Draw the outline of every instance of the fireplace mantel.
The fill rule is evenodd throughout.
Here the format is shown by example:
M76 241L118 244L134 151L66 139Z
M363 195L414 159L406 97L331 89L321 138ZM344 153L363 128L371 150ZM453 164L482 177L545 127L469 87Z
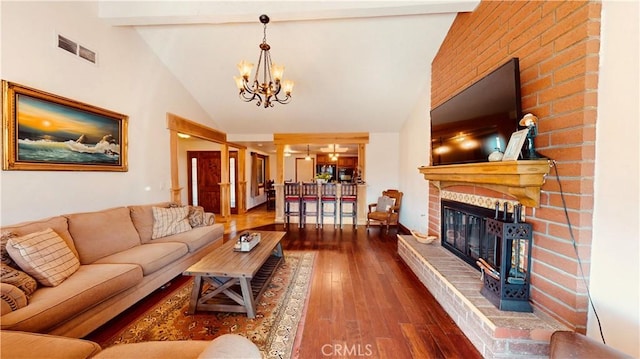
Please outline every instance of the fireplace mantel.
M550 169L549 160L531 160L475 163L434 166L423 166L419 168L425 179L431 181L439 189L455 185L473 185L486 188L515 197L523 205L531 207L540 207L540 190Z

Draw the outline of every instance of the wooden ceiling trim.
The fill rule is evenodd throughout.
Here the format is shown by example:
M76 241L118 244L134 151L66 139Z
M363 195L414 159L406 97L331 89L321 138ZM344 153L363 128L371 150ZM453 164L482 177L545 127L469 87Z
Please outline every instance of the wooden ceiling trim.
M274 140L274 144L278 145L313 144L369 144L369 133L361 133L281 133L273 135Z
M223 144L227 144L227 137L226 133L221 132L200 124L171 113L167 113L167 124L169 129L177 132L191 135L200 138Z

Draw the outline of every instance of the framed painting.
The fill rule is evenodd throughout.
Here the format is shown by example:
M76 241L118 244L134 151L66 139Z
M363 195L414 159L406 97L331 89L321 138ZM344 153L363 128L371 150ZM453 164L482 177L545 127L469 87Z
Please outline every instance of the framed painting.
M512 134L506 148L503 156L502 161L514 161L518 159L521 153L522 147L526 139L529 130L527 127L526 129L520 130L513 133Z
M6 81L2 81L3 127L3 170L91 171L127 171L127 136L128 116Z

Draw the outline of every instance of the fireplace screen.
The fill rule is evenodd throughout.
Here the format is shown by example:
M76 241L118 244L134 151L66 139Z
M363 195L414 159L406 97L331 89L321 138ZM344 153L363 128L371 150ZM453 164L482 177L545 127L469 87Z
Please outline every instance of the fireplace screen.
M495 211L454 201L442 200L442 231L441 236L443 246L477 269L482 267L484 286L481 293L499 309L526 312L532 312L529 300L529 269L531 265L530 253L532 233L530 224L518 222L519 215L514 216L506 214L506 207L501 212L497 203ZM520 212L522 206L516 206L516 212Z
M499 261L500 255L494 248L500 248L496 244L496 236L486 236L486 218L493 216L494 211L480 207L468 205L454 201L442 200L442 231L441 236L443 246L464 260L471 265L477 268L476 262L480 257L495 265Z

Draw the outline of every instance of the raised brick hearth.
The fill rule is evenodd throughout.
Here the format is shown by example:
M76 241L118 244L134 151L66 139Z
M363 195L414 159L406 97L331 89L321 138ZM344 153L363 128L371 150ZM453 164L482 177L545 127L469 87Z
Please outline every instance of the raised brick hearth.
M443 307L482 355L486 358L547 358L549 353L549 342L551 334L556 331L569 329L547 315L537 310L532 313L501 311L480 294L482 284L479 272L444 248L437 242L428 245L417 242L412 236L398 235L398 252L400 256Z

